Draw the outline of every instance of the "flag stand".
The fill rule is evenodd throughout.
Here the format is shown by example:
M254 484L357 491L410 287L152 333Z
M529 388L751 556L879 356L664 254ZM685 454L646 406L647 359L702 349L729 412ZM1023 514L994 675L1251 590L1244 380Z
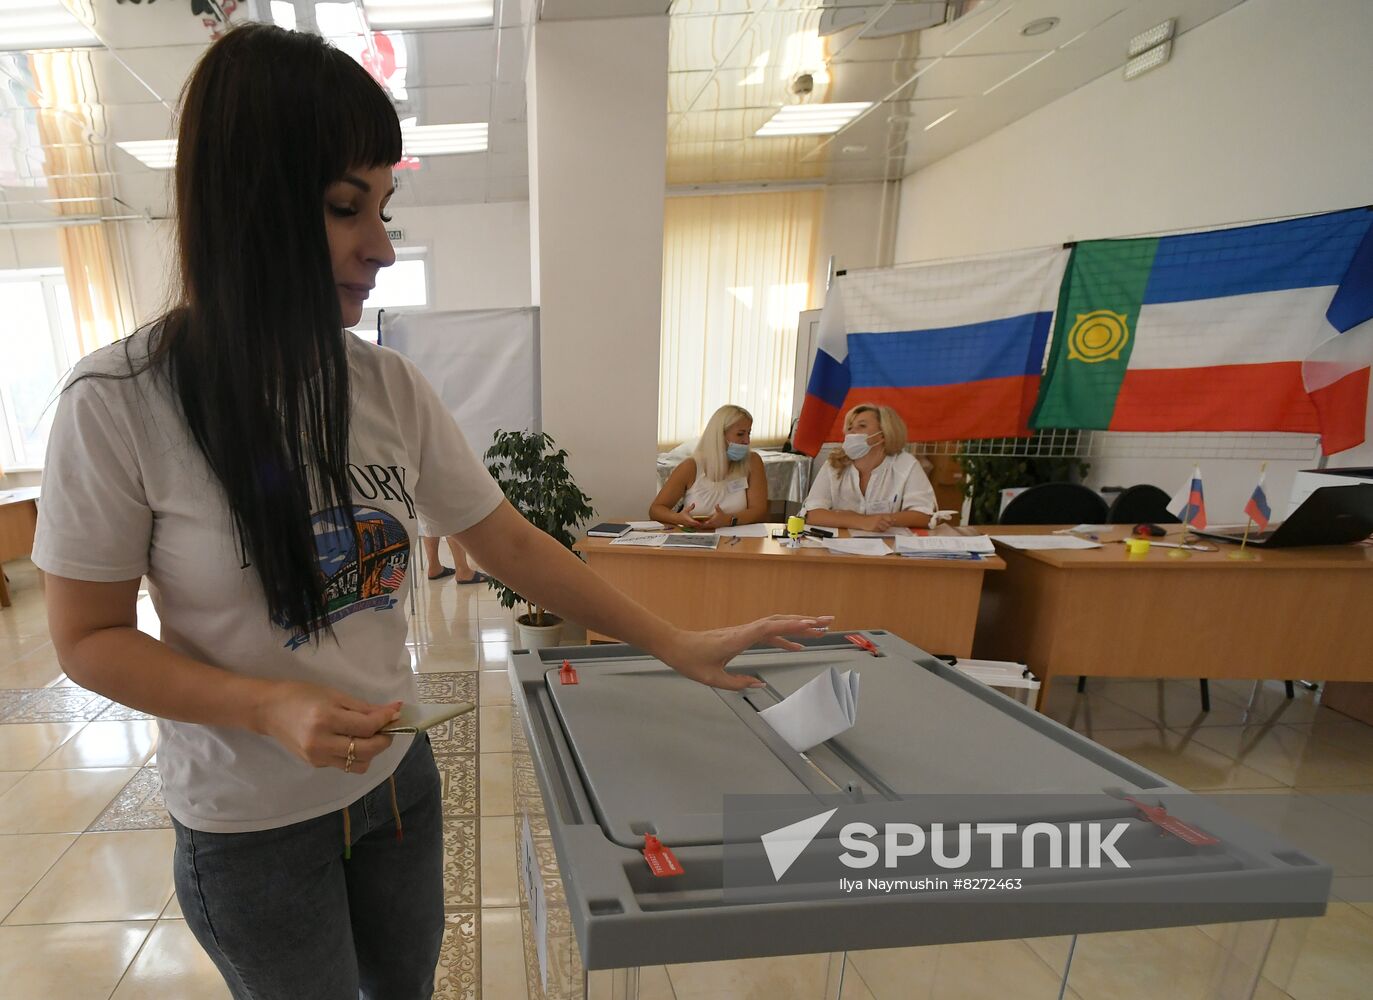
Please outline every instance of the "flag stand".
M1247 521L1240 548L1228 553L1228 558L1235 560L1242 560L1246 561L1255 559L1254 553L1246 548L1248 535L1253 523L1252 516Z

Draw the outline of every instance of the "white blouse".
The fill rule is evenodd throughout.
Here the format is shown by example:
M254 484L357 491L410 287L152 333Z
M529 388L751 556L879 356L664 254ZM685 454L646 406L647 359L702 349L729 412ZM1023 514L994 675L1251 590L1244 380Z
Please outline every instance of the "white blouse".
M714 514L717 506L725 513L735 515L747 509L748 474L719 481L707 479L698 469L697 477L684 493L683 510L694 503L693 514Z
M827 461L817 475L801 512L803 517L812 509L853 511L863 515L915 511L933 515L936 510L936 500L933 488L918 460L908 452L888 456L870 473L866 493L860 489L858 469L851 462L839 471Z

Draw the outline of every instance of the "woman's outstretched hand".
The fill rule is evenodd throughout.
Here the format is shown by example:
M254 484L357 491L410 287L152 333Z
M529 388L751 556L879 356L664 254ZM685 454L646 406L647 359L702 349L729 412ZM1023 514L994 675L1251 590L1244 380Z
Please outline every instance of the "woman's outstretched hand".
M679 630L667 652L659 657L668 665L686 677L706 685L727 690L738 690L762 685L752 678L727 672L725 668L734 657L754 645L762 643L789 650L804 648L787 637L813 637L825 635L834 616L808 617L792 615L773 615L747 624L705 631Z

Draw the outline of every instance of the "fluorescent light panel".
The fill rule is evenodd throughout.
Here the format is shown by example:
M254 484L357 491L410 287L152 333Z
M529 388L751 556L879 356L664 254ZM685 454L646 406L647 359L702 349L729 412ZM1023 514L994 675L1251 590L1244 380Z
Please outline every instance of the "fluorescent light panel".
M0 50L11 51L93 46L101 44L99 39L57 0L0 0Z
M174 168L176 156L176 141L171 139L161 140L127 141L115 143L150 168L163 170Z
M954 115L958 109L956 108L949 111L924 127L923 131L928 131Z
M1171 41L1166 41L1161 44L1132 59L1128 60L1124 67L1124 79L1130 80L1167 62L1171 54Z
M1172 39L1174 32L1175 20L1170 18L1157 26L1133 37L1128 44L1128 56L1133 57L1143 53L1165 41Z
M834 134L872 106L872 102L851 102L847 103L793 105L784 106L754 134L759 137L819 134Z
M379 30L390 28L411 28L425 26L458 26L491 24L494 19L494 6L491 0L364 0L363 4L370 27Z
M488 122L429 125L402 125L403 150L406 156L427 156L482 152L488 148Z

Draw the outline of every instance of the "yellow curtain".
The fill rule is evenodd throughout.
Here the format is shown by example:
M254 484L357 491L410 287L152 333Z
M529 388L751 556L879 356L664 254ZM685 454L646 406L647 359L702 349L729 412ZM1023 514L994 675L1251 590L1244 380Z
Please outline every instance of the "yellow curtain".
M728 402L745 407L753 414L755 443L777 443L787 436L791 416L798 313L814 306L811 278L822 205L822 191L811 190L775 193L667 198L665 208L658 445L667 449L697 435L716 408Z
M111 195L108 179L98 164L95 141L104 131L103 110L98 101L89 52L80 51L44 51L29 55L35 87L34 97L39 134L44 147L47 180L60 216L100 216ZM133 328L130 286L117 224L96 222L58 226L57 233L82 356L126 335Z

